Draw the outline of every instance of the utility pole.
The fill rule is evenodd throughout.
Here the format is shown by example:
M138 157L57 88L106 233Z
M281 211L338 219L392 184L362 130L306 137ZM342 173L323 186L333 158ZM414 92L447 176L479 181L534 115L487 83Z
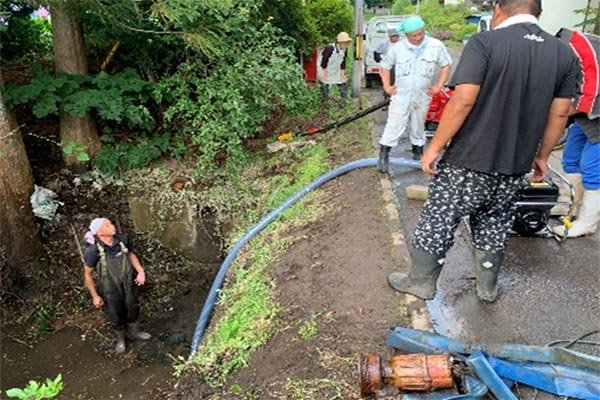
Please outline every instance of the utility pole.
M363 27L364 23L363 6L363 0L354 0L355 23L354 24L354 54L352 80L352 98L360 98L360 92L362 75L363 65Z

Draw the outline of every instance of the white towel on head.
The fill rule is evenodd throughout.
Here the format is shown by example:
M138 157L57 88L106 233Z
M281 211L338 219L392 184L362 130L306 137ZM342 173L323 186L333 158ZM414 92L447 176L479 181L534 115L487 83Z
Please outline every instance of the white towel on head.
M88 232L85 234L84 238L87 242L91 244L95 244L95 240L94 237L99 229L106 218L95 218L90 224Z

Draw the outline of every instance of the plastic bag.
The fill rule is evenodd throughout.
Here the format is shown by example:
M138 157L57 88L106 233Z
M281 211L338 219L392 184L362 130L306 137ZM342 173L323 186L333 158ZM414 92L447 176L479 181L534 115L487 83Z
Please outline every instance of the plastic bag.
M58 196L56 193L49 189L35 185L34 186L34 191L30 198L30 201L34 215L37 217L48 220L52 220L56 213L58 206L64 204L57 200Z

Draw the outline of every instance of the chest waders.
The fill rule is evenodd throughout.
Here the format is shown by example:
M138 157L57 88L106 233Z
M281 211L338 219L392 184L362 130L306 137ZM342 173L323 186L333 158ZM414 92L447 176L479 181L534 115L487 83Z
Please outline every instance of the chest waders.
M134 270L127 256L129 252L124 243L120 242L121 251L116 255L107 254L101 245L97 245L100 257L98 277L99 285L99 292L105 303L103 309L108 320L116 329L121 330L125 328L126 324L135 322L139 314L139 306L137 300L137 289L133 281L133 274Z

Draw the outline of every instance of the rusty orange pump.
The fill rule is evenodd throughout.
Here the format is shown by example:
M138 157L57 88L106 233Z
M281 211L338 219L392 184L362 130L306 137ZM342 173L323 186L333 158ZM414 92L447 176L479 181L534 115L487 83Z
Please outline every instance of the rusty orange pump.
M450 360L448 355L432 355L418 354L398 355L391 358L387 366L383 364L381 358L373 353L362 357L359 363L359 369L361 392L363 396L374 394L383 389L384 383L402 390L419 391L431 391L437 389L446 389L454 387Z

